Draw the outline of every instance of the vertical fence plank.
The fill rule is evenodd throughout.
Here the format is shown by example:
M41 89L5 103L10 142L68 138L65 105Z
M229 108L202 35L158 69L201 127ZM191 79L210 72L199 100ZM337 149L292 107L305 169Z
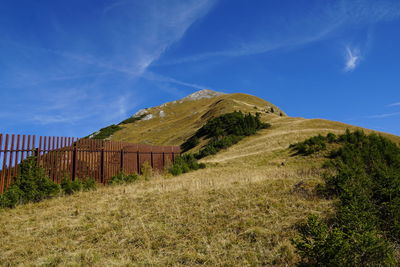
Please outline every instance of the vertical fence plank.
M104 183L105 182L104 178L105 174L104 164L105 158L105 151L104 147L102 147L100 157L100 175L101 183Z
M32 156L31 151L31 135L28 135L27 138L26 153L26 158L28 158L28 157Z
M15 136L13 133L11 136L11 145L9 151L10 149L9 161L9 165L7 169L7 187L9 186L11 182L12 168L13 168L12 164L13 154L15 150L14 146L15 144Z
M7 186L6 180L7 170L7 158L9 147L9 134L6 134L5 139L4 151L3 160L2 172L1 183L1 187L3 188L3 192L4 190Z
M36 156L35 155L34 152L35 154L36 142L36 135L32 135L32 151L31 152L32 156Z
M59 181L60 171L60 152L59 147L60 143L60 139L59 137L55 137L55 141L54 158L54 166L53 164L54 172L54 179L57 183Z
M26 147L25 149L26 136L24 135L22 135L22 139L21 152L21 162L25 160L25 153Z
M64 166L65 168L65 153L64 155L65 147L65 139L64 137L60 137L59 155L59 175L58 180L61 182L65 175Z
M56 176L55 178L56 168L56 154L55 150L56 144L56 137L54 136L52 136L51 155L51 166L52 176L51 174L52 180L56 182Z
M65 169L68 176L68 179L72 180L71 164L72 160L72 142L70 137L68 137L67 140L66 157L66 169Z
M47 150L47 138L45 137L43 137L43 148L42 146L43 155L41 165L42 163L43 168L47 168L47 157L48 159Z
M19 154L21 149L20 148L20 140L21 136L19 135L17 135L16 147L15 152L14 162L13 175L11 176L15 177L17 176L18 170L19 158Z
M5 160L4 157L4 153L6 153L2 150L6 150L2 148L3 140L3 134L0 134L0 165L1 167L4 160ZM3 169L0 169L0 194L3 193L4 189L2 183ZM3 154L3 158L2 156Z
M42 152L43 138L41 135L39 138L39 142L37 150L37 164L40 168L42 166L41 161L42 157L41 156Z
M31 143L31 135L28 135L27 138L27 146L26 157L30 157L31 155L31 149L30 151Z
M74 181L76 177L77 167L77 145L75 141L75 138L72 138L73 146L72 154L71 171L71 180Z
M88 147L87 151L88 149L87 155L88 153L88 161L87 166L88 164L88 169L87 174L85 178L91 177L92 175L92 169L93 171L92 164L92 143L90 139L86 139L87 141Z
M52 153L51 151L52 137L48 136L47 139L47 152L46 154L48 171L49 178L52 179Z

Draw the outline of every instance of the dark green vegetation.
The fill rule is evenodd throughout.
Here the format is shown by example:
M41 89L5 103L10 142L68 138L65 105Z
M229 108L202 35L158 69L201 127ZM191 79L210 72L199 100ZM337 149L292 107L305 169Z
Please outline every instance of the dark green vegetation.
M257 112L255 116L250 113L246 115L239 111L225 114L215 118L211 119L192 136L185 142L181 146L182 151L185 152L193 148L199 144L201 138L209 140L207 144L201 148L199 152L194 154L187 153L175 159L175 162L169 170L170 174L177 175L202 168L205 168L205 165L196 161L209 155L213 155L222 149L227 148L238 142L246 136L253 135L260 129L264 129L270 127L270 125L266 123L262 123L260 119L260 114Z
M186 142L181 145L183 152L190 150L199 144L201 138L210 140L205 146L203 146L195 156L198 159L215 154L222 149L226 148L238 142L246 136L254 135L258 130L270 127L269 124L261 122L259 112L255 116L249 113L245 115L240 111L237 111L225 114L215 118L211 119L190 138Z
M111 178L108 183L113 185L122 184L132 183L138 180L139 176L136 174L130 174L128 175L121 172Z
M313 215L309 217L308 221L299 225L299 236L293 242L302 258L302 264L320 266L397 266L398 262L394 248L400 246L400 148L394 143L384 137L373 134L367 135L360 131L351 133L347 131L344 135L337 137L332 134L326 137L315 137L298 144L291 146L297 153L307 155L319 150L331 147L327 143L336 143L341 146L336 149L332 149L329 155L330 160L324 165L334 174L326 176L325 185L319 186L318 190L324 197L337 198L336 213L333 217L324 220Z
M146 116L146 114L142 114L144 115L132 117L124 120L117 125L114 124L103 128L98 131L91 136L92 139L105 139L110 137L116 132L123 129L120 125L124 125L126 124L133 123L140 120ZM89 137L88 135L87 138Z
M336 135L332 133L329 133L326 137L320 135L312 137L302 142L290 145L290 149L291 148L296 151L296 154L303 155L310 155L316 152L321 151L326 149L327 145L327 143L333 143L337 141L336 139L337 139Z
M131 117L127 119L126 119L119 123L119 125L124 124L134 123L135 122L140 120L144 118L147 114L142 114L144 115Z
M108 138L116 132L124 128L114 124L107 127L101 129L96 133L91 136L92 139L104 139Z
M172 165L169 170L170 173L175 176L185 173L190 172L188 171L202 169L206 167L204 163L198 163L197 159L195 158L193 154L188 153L177 157Z
M24 204L30 202L36 202L62 194L71 194L78 191L94 189L97 185L93 179L86 179L82 181L75 181L73 182L65 180L62 182L61 186L55 183L48 178L44 169L37 166L37 161L35 157L31 157L21 162L19 169L19 175L14 180L10 187L2 194L0 196L0 208L12 208L20 204Z
M63 179L60 185L61 187L62 192L67 195L70 195L80 191L85 191L94 190L96 187L96 182L94 179L88 178L87 179L79 180L72 181L68 179Z

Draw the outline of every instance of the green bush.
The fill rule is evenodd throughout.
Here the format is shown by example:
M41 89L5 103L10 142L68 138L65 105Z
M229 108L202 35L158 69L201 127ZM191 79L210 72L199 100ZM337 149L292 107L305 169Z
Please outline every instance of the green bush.
M270 127L270 124L261 122L259 112L255 116L250 113L246 115L239 111L225 114L210 120L185 142L181 146L182 151L185 152L193 148L199 144L201 138L209 139L209 142L204 146L201 149L195 156L198 159L215 154L222 149L226 148L238 142L246 136L255 134L257 130L264 129Z
M82 187L83 191L87 191L94 190L97 188L97 183L95 179L91 178L87 178L82 181Z
M126 119L119 123L119 125L127 124L137 122L135 121L139 121L144 118L147 114L142 114L144 115L131 117L127 119Z
M97 184L95 180L91 178L87 178L82 180L78 179L74 180L76 181L71 181L70 179L66 178L64 178L61 182L60 186L64 194L69 195L73 194L80 191L87 191L96 189Z
M72 181L69 179L63 179L61 182L61 188L64 194L69 195L73 194L82 190L82 183L78 180Z
M92 135L91 138L94 139L104 139L108 138L116 132L124 128L114 124L107 127L100 129L98 133Z
M18 175L14 179L11 185L0 197L0 207L7 208L12 208L19 204L30 202L36 202L57 195L60 191L60 186L49 179L46 174L45 170L37 166L37 161L35 157L30 157L20 163Z
M108 182L108 183L113 185L122 184L132 183L138 180L139 176L136 174L128 174L130 175L125 174L122 172L119 173L111 178Z
M318 265L339 266L362 266L381 265L396 266L393 247L399 247L400 237L400 148L388 139L374 134L367 135L361 131L352 132L348 131L338 137L327 137L327 141L336 142L342 145L338 149L331 151L329 157L331 158L325 166L334 169L335 175L326 176L324 185L318 189L326 196L337 198L336 215L327 222L323 222L311 216L308 222L300 227L300 236L294 243L304 262Z
M203 163L199 163L193 154L188 153L183 155L176 157L174 162L172 166L170 167L169 171L172 175L176 176L181 174L186 173L192 170L196 170L200 169L205 168L205 164Z
M327 223L323 221L314 215L310 215L307 222L299 225L298 230L300 234L299 238L292 240L302 260L300 265L309 266L396 266L396 262L393 253L393 247L376 232L372 230L368 231L360 231L345 229L338 227L329 227Z
M319 135L310 138L306 140L305 141L290 145L290 149L291 148L296 151L296 154L303 155L310 155L319 151L327 149L326 148L326 144L328 141L328 137L326 137ZM332 137L331 135L329 138L331 139Z

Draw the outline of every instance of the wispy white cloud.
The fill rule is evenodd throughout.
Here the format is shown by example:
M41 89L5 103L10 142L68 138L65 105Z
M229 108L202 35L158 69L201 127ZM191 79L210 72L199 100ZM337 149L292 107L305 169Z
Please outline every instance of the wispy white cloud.
M98 12L103 16L93 23L97 26L88 35L83 28L63 29L63 23L57 23L58 31L52 33L53 38L64 45L43 47L39 43L1 39L0 45L19 55L30 55L9 61L9 75L3 75L8 78L0 84L1 88L18 88L25 99L25 110L10 116L23 121L29 120L41 125L80 124L90 121L95 122L94 125L111 123L129 116L128 112L138 106L142 98L135 89L134 84L141 76L149 77L148 69L170 46L181 39L192 24L211 10L216 0L191 0L183 1L177 0L165 1L150 0L146 1L115 1ZM155 75L151 78L161 83L178 84L193 88L201 86ZM15 108L15 103L23 103L22 99L13 99ZM64 37L67 42L62 42ZM4 114L0 112L0 117Z
M301 33L297 32L288 32L279 37L272 38L264 33L260 33L261 37L255 38L258 40L248 41L243 40L234 47L222 50L201 53L165 61L157 62L156 65L172 65L193 62L201 61L214 58L223 57L235 57L248 56L268 53L283 49L291 49L322 40L331 34L336 29L341 26L343 22L336 19L324 24L326 25L312 32ZM291 28L290 24L282 28ZM314 24L319 24L322 22L317 22ZM229 39L225 41L229 44Z
M329 38L333 34L346 26L366 24L370 25L384 21L394 20L400 17L400 1L388 0L377 1L371 0L355 0L353 1L343 0L317 4L306 14L302 13L300 18L295 16L284 20L270 20L267 28L275 29L271 31L266 30L262 32L254 30L254 25L249 25L249 32L252 32L258 37L250 36L244 40L239 36L235 36L229 35L223 42L227 44L226 49L219 49L215 51L206 51L183 57L164 60L156 63L158 65L170 65L201 61L214 58L223 57L237 57L267 53L282 49L290 49L302 46ZM351 70L355 68L360 58L351 51L351 56L348 62L348 69ZM232 47L230 38L234 39L234 44L241 43Z
M395 102L397 103L393 103L386 106L391 107L400 106L400 102Z
M400 112L396 112L392 113L378 114L376 115L368 116L368 118L376 119L383 118L391 117L395 116L399 116L400 114Z
M346 46L345 57L345 64L344 71L349 72L350 72L356 69L357 65L358 66L361 59L360 53L359 49L355 48L351 48L350 46Z
M183 86L188 87L195 89L201 90L206 89L216 90L216 89L206 86L193 83L190 83L182 81L169 77L161 75L151 72L147 72L143 75L143 79L144 78L151 81L161 82L170 83Z

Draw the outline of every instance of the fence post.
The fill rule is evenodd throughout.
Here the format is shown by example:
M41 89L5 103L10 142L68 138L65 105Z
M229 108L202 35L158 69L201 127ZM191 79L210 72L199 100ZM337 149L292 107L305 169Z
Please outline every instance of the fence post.
M104 170L104 157L105 159L104 154L104 148L102 148L100 158L100 173L101 183L105 183Z
M137 171L139 175L141 174L140 161L140 154L138 149L137 154Z
M162 167L165 168L165 153L163 150L162 155Z
M38 147L37 149L36 147L34 154L36 158L37 162L37 165L39 168L40 164L40 147Z
M75 142L73 145L72 162L72 181L75 181L77 173L77 145Z
M121 152L120 157L120 170L122 174L124 171L124 151L122 147L120 154Z
M153 155L153 151L150 152L151 158L151 167L153 170L154 166Z

